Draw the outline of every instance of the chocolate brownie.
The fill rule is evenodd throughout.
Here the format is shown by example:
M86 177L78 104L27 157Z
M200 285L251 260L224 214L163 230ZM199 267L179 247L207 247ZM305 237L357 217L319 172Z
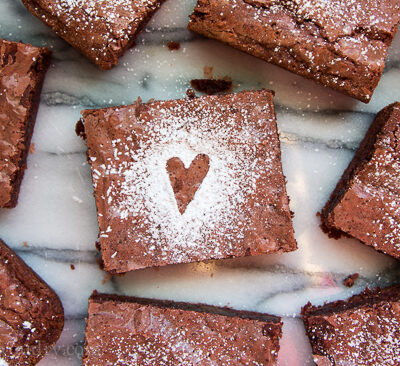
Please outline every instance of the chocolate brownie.
M313 306L309 303L301 310L307 334L311 342L315 363L320 366L347 365L347 366L400 365L400 285L382 289L368 290L345 301L338 301L320 306Z
M59 337L63 328L64 320L64 314L62 305L58 297L50 287L21 260L5 243L0 240L0 365L12 366L35 365L46 353L50 351Z
M94 293L89 300L89 315L87 323L83 365L157 365L161 366L208 365L276 365L282 328L282 324L279 317L263 314L197 304L178 303L165 301L117 296Z
M204 93L208 95L212 95L216 94L230 91L232 88L232 81L228 79L194 79L190 81L191 87L195 90L199 92Z
M91 165L100 232L100 247L106 272L119 273L154 266L261 254L294 251L296 247L281 162L281 154L273 103L273 93L264 90L225 95L144 103L138 101L134 105L82 111L85 132L88 148L88 158Z
M321 217L323 225L323 229L334 236L343 232L352 236L380 251L400 259L400 103L394 103L381 111L369 129L359 149L338 183L329 200L321 212Z
M84 0L21 0L31 13L36 16L61 37L102 69L110 69L118 64L118 60L127 50L133 46L138 35L164 0L98 0L94 1Z
M365 0L361 1L351 0L317 0L313 1L299 0L199 0L189 23L189 29L208 37L222 41L236 48L327 86L365 102L369 102L382 74L388 49L395 35L400 19L400 2L396 0Z
M50 52L45 48L39 48L25 44L0 40L0 207L12 208L16 206L20 187L26 165L26 160L29 149L37 112L43 80L50 61Z

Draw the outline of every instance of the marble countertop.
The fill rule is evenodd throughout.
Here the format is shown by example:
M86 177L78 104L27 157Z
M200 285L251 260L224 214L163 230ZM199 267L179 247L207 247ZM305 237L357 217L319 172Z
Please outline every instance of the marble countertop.
M300 308L309 301L319 305L326 300L342 299L359 292L367 286L386 285L399 281L400 263L352 239L330 240L320 229L316 214L322 207L354 153L376 113L385 106L400 98L400 33L390 50L386 70L370 104L366 105L214 41L202 38L186 30L189 15L194 8L195 0L167 0L138 39L138 45L127 53L115 69L106 72L98 69L64 42L25 9L19 0L2 0L0 4L0 38L47 46L53 50L53 61L45 81L33 141L35 151L29 157L18 205L14 210L0 209L0 237L21 255L25 261L55 289L63 302L66 319L64 332L54 349L39 365L80 365L83 345L87 300L93 290L125 294L205 303L270 313L284 317L284 326L279 365L312 365L311 351L299 315ZM294 225L299 249L294 253L184 265L138 271L122 276L109 277L97 265L98 254L94 246L98 233L95 208L85 144L75 135L74 128L82 109L132 103L139 96L145 101L151 98L168 99L184 97L191 79L203 77L204 66L213 67L214 76L229 76L234 80L235 90L265 87L276 91L275 101L282 146L283 167L291 200L291 210L295 212ZM350 290L341 283L345 277L357 271L361 276ZM182 45L179 51L168 51L167 41L178 41Z

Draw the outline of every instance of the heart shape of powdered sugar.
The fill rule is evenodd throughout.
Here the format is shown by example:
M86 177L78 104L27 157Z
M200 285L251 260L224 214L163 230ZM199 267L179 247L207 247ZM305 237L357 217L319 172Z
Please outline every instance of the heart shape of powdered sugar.
M180 214L184 213L188 205L193 199L198 189L209 171L209 157L204 154L198 154L187 169L186 169L182 160L177 157L172 158L167 161L166 169L168 173Z

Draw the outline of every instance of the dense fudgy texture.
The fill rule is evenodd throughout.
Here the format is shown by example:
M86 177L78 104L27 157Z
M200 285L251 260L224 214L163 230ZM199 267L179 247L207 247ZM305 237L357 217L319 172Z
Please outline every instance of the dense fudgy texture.
M124 297L94 293L89 300L89 313L86 332L83 365L126 365L131 364L140 365L179 366L200 365L253 365L275 365L278 353L282 325L280 318L264 314L241 311L198 304L177 303L166 301Z
M320 366L344 365L349 366L368 366L375 365L384 366L400 364L400 286L394 286L383 289L367 290L360 294L352 297L346 301L339 301L316 307L308 303L302 310L303 321L312 346L315 363Z
M39 48L25 44L0 40L0 207L12 208L16 206L20 187L26 165L26 161L35 122L43 80L50 61L50 52L45 48Z
M250 54L275 64L295 73L311 79L365 102L369 101L383 71L388 48L396 32L400 19L400 2L396 0L333 0L329 1L321 0L310 1L302 0L199 0L189 23L189 29L208 37L217 39Z
M88 158L91 165L100 231L100 244L105 270L120 273L147 267L233 257L292 251L296 248L281 161L281 154L271 91L261 90L227 95L145 103L97 110L83 110L84 130L88 147Z
M119 59L134 43L135 39L150 19L153 14L160 6L164 0L74 0L22 0L28 10L46 24L62 38L78 50L102 69L109 69L118 64Z
M64 320L63 307L58 297L51 288L30 269L5 243L0 240L0 365L16 366L35 365L46 353L50 351L59 337L63 328Z
M395 103L380 111L367 133L359 149L338 183L329 200L321 212L321 217L324 229L334 235L338 232L343 232L354 237L376 249L399 259L400 255L400 103Z

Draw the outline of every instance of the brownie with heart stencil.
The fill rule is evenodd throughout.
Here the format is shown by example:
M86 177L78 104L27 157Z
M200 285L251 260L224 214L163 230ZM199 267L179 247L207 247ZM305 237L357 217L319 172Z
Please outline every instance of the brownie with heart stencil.
M94 188L100 232L99 244L105 269L112 273L120 273L143 268L180 263L291 251L297 248L294 236L281 162L281 154L273 103L273 94L265 89L226 95L144 103L139 100L134 105L82 111L83 119L78 124L78 132L86 138Z

